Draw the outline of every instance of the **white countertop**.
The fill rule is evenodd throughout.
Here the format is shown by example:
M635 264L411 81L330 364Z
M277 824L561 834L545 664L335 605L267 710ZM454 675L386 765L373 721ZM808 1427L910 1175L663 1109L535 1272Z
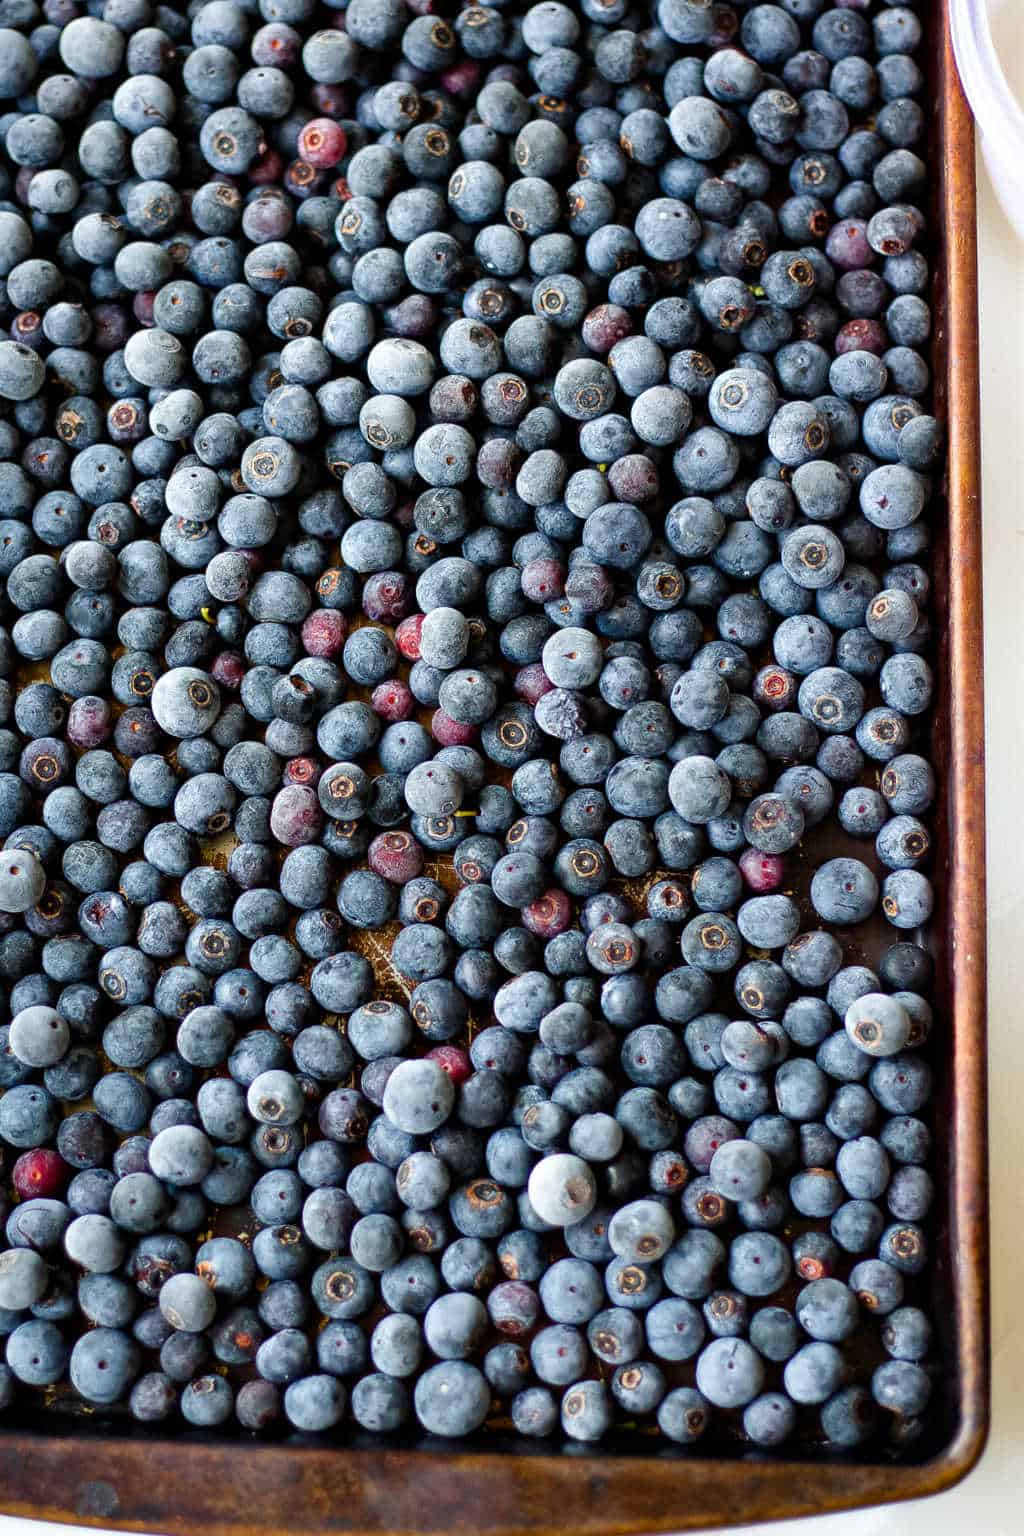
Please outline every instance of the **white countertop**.
M994 1394L992 1436L981 1464L963 1485L935 1499L824 1518L813 1523L791 1522L756 1527L759 1536L957 1536L1020 1536L1020 1455L1024 1410L1019 1384L1024 1378L1024 1312L1019 1301L1024 1260L1024 1122L1020 1112L1024 1088L1024 816L1024 689L1021 685L1020 657L1024 641L1024 246L1018 244L992 194L983 168L979 168L980 283L987 723L989 975ZM0 1536L58 1536L71 1528L0 1517Z

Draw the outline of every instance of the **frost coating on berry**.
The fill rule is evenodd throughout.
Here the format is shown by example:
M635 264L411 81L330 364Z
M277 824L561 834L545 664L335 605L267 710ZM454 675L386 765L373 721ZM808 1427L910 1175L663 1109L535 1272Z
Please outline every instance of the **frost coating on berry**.
M527 1187L531 1205L542 1220L555 1227L571 1227L585 1220L594 1208L597 1198L597 1183L592 1169L583 1159L571 1154L555 1153L544 1158L531 1172Z
M895 1055L906 1047L910 1039L912 1023L909 1013L895 997L880 993L868 993L856 999L845 1012L844 1025L848 1037L859 1050L870 1056L881 1057Z
M43 895L46 887L46 875L41 863L30 849L7 849L0 852L0 911L11 913L25 912L34 907Z
M41 1004L21 1010L11 1022L9 1040L10 1048L15 1057L29 1067L47 1067L57 1062L66 1054L70 1041L70 1032L67 1021L54 1009Z
M934 693L930 553L944 429L933 415L925 193L924 7L857 0L661 0L470 4L441 18L426 0L349 0L336 27L308 0L168 0L144 27L149 0L44 0L8 0L0 40L0 133L10 169L0 221L0 275L10 311L0 373L0 1143L9 1254L0 1260L0 1313L8 1322L0 1408L40 1385L149 1421L324 1433L349 1416L362 1430L463 1436L499 1413L521 1434L591 1442L640 1414L671 1443L694 1444L720 1413L758 1449L799 1436L855 1448L892 1416L902 1439L927 1406L931 1328L902 1291L928 1261L932 962L923 942L892 942L931 920L936 773L913 746ZM868 970L854 925L878 916L894 930ZM862 845L822 862L835 825Z
M188 739L205 734L215 722L220 712L221 702L219 689L207 673L193 667L178 667L170 670L157 679L151 695L150 706L155 720L162 730L179 739Z
M402 1061L389 1076L385 1089L382 1108L389 1118L399 1129L413 1135L427 1135L445 1122L455 1103L455 1088L451 1077L438 1062L427 1059Z

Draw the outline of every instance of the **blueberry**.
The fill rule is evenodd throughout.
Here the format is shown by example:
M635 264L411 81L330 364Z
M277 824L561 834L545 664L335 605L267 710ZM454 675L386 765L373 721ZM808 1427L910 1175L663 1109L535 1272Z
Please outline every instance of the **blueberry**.
M169 1278L160 1291L159 1303L162 1314L172 1327L183 1332L200 1333L213 1321L216 1309L216 1301L211 1289L200 1277L186 1274L178 1274Z
M209 1338L222 1365L251 1360L263 1324L276 1332L263 1361L281 1383L212 1377L206 1336L177 1334L129 1398L135 1417L159 1422L180 1401L186 1423L331 1427L347 1406L334 1367L352 1371L355 1422L387 1432L413 1411L383 1357L365 1378L355 1323L380 1295L398 1318L425 1314L440 1292L478 1294L499 1328L532 1327L539 1302L556 1317L562 1366L535 1350L538 1375L567 1394L527 1387L524 1360L491 1350L471 1392L506 1399L522 1434L597 1438L612 1416L655 1412L667 1438L692 1443L713 1414L708 1399L637 1358L639 1311L670 1358L677 1324L690 1357L702 1340L684 1308L704 1300L715 1346L734 1343L747 1303L786 1280L785 1213L831 1225L793 1240L800 1276L823 1281L847 1253L899 1275L923 1263L929 1070L913 1053L932 1028L924 950L894 944L873 972L847 965L831 928L882 915L908 930L931 916L926 812L935 775L911 745L932 697L924 504L942 437L928 410L928 262L920 250L920 25L898 6L872 21L807 0L744 8L735 47L706 3L667 0L644 35L616 14L591 38L563 5L465 13L453 25L354 0L340 34L290 14L250 33L230 6L200 7L177 88L165 71L181 18L132 29L118 10L51 27L65 73L44 78L18 31L6 31L8 99L30 102L6 134L32 217L3 213L5 283L16 320L3 355L13 415L0 440L11 655L50 667L51 682L0 690L1 906L26 917L0 944L12 1015L0 1135L34 1158L53 1140L76 1175L69 1242L91 1265L79 1301L98 1329L128 1327L105 1221L140 1237L128 1267L156 1295L155 1264L232 1294ZM791 1383L836 1444L860 1445L877 1420L872 1399L810 1353ZM244 1250L196 1244L212 1206L238 1201L264 1219L251 1253L269 1288L253 1328ZM757 1446L785 1440L791 1412L745 1377L745 1431ZM875 838L877 859L814 859L812 832L833 814L847 833ZM781 1363L794 1354L793 1319L773 1307L750 1320L753 1345ZM23 1195L17 1230L54 1247L67 1223ZM370 963L382 933L410 1006L379 1000ZM796 921L789 857L806 841L815 928ZM307 1291L333 1320L318 1368L301 1344ZM612 1386L593 1388L580 1326L597 1315ZM456 1042L481 1004L496 1015L466 1055ZM223 831L237 840L224 870L196 864ZM658 274L691 264L686 294L658 298ZM910 1378L885 1389L888 1409L917 1412ZM189 153L214 177L180 197ZM711 1013L719 973L743 1017ZM424 865L440 858L459 880L453 900ZM571 1265L546 1251L550 1223L565 1230ZM313 91L302 121L291 99L303 76ZM647 880L640 906L608 887ZM681 1189L682 1237L662 1204ZM358 1055L361 1091L340 1087Z
M932 1339L932 1326L924 1313L913 1306L900 1306L888 1315L882 1329L881 1338L887 1353L894 1359L917 1362L928 1354Z
M16 1247L10 1249L0 1257L0 1306L14 1313L26 1309L42 1297L48 1285L48 1272L44 1261L35 1251L27 1247Z
M374 1365L380 1370L393 1377L405 1377L413 1374L418 1367L423 1352L423 1337L419 1324L407 1314L397 1313L383 1317L374 1328L370 1343L370 1352Z
M802 1346L785 1365L784 1378L786 1392L797 1404L812 1404L825 1402L843 1383L846 1369L843 1357L835 1346L827 1342L813 1342Z
M797 1351L800 1338L800 1332L792 1313L779 1306L770 1306L759 1309L752 1317L749 1330L751 1342L766 1359L780 1363L785 1362Z
M125 1333L115 1329L97 1328L79 1338L71 1352L69 1373L72 1384L87 1401L103 1405L117 1401L131 1385L139 1370L140 1356L137 1346Z
M157 1176L179 1185L199 1184L210 1171L213 1159L213 1149L205 1133L190 1125L180 1125L161 1131L153 1140L149 1149L150 1168Z
M384 1108L389 1117L399 1128L415 1134L424 1134L436 1129L448 1116L454 1103L454 1090L447 1075L433 1063L424 1061L417 1063L409 1061L400 1065L389 1077L384 1096Z
M705 1346L698 1357L696 1371L697 1388L714 1406L725 1407L743 1406L756 1397L763 1383L763 1365L756 1351L744 1339L715 1339Z
M10 1024L9 1047L14 1056L25 1065L31 1067L48 1067L59 1061L67 1051L71 1036L67 1023L56 1010L42 1005L24 1009L15 1015Z
M68 1348L54 1322L31 1320L22 1323L9 1335L6 1348L7 1364L14 1377L31 1386L51 1385L60 1379L66 1368L69 1355Z
M551 1224L562 1227L571 1226L587 1217L595 1204L597 1191L595 1178L588 1164L573 1154L555 1154L540 1160L530 1175L528 1187L531 1205L542 1219Z
M846 1339L857 1326L857 1300L850 1288L837 1279L825 1278L811 1283L799 1293L796 1303L796 1315L802 1326L814 1339L835 1343Z
M231 1413L234 1403L234 1393L232 1387L223 1377L216 1375L205 1375L194 1378L183 1390L180 1401L181 1411L187 1422L197 1427L209 1427L224 1423Z
M42 896L46 885L45 873L38 859L29 849L7 849L0 856L0 911L15 913L24 912L35 906Z
M448 1436L470 1434L482 1424L489 1407L490 1395L485 1378L477 1368L463 1361L446 1361L431 1367L417 1380L414 1396L416 1417L428 1432Z

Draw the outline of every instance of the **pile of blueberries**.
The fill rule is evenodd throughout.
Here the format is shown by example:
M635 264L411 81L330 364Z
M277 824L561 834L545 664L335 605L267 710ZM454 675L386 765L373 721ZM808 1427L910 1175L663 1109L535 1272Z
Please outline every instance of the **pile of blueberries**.
M149 1423L472 1434L487 1422L590 1443L618 1425L650 1424L671 1442L903 1444L921 1431L937 1364L927 1312L931 960L919 937L929 918L929 517L942 440L930 407L919 8L886 0L499 0L457 8L457 0L0 0L0 842L0 1406L72 1398Z

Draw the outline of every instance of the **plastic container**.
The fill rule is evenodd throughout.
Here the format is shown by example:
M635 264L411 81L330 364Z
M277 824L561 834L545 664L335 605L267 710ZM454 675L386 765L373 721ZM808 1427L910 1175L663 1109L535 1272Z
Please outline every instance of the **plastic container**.
M992 34L990 11L996 9L991 0L949 0L950 29L954 54L964 91L976 120L982 152L993 184L1005 213L1020 238L1024 240L1024 112L1003 71ZM1009 0L1009 7L1015 11L1019 0Z

